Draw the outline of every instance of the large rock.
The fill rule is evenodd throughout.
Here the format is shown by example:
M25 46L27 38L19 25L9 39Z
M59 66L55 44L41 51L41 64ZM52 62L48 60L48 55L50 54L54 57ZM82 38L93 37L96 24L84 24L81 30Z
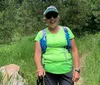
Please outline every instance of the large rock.
M19 66L14 64L9 64L11 65L7 65L0 68L0 72L1 72L3 76L2 77L2 82L0 82L1 84L0 85L25 85L25 82L22 76L18 73L20 68Z

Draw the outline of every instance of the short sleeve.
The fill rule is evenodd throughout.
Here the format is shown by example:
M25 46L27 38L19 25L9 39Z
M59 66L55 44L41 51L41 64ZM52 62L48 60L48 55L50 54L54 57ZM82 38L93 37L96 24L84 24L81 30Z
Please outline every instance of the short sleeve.
M42 31L39 31L36 36L34 40L36 41L40 41L40 40L42 37Z
M70 29L70 28L67 27L70 38L71 39L73 39L75 36L74 35Z

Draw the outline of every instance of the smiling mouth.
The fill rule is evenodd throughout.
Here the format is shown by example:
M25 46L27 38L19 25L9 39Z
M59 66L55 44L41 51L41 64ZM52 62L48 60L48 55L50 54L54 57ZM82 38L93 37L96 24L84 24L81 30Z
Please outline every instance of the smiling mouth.
M53 24L57 21L50 21L51 24Z

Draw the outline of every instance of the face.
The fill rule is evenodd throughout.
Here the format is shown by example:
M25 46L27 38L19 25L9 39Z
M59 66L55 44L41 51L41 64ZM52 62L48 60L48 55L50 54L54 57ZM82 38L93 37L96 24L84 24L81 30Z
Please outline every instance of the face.
M58 13L54 12L50 12L47 14L46 14L45 18L46 16L46 21L49 27L53 29L57 27L56 26L59 24L59 20Z

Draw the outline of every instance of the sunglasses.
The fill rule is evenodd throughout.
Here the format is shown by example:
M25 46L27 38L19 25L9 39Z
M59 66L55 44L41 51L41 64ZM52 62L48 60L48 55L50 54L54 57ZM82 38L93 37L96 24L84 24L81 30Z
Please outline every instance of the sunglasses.
M44 16L48 19L51 19L53 16L53 18L57 18L58 17L58 13L54 12L50 12L48 13Z

